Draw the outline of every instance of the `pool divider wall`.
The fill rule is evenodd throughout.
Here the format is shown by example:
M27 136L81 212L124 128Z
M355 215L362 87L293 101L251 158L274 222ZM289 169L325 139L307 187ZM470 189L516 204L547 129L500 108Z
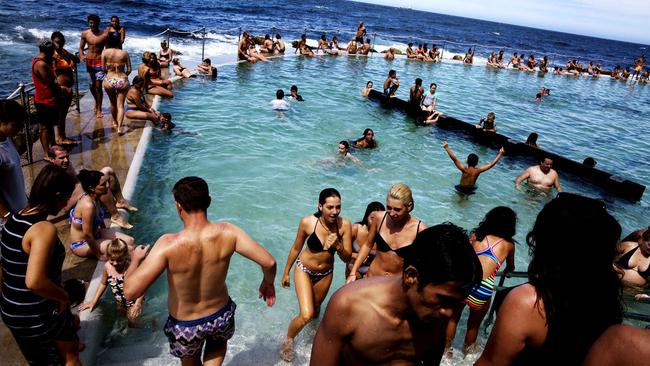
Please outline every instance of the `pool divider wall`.
M635 201L639 201L642 197L646 187L640 184L598 169L589 167L581 163L542 149L533 147L520 140L514 139L498 133L486 132L481 129L477 129L475 125L447 116L442 115L435 126L446 130L461 131L471 136L475 141L484 145L496 148L504 147L507 156L524 156L531 157L538 161L543 157L549 157L553 160L555 169L573 174L592 182L606 189L610 192L627 199ZM402 110L415 119L416 124L422 124L426 114L420 109L419 105L414 106L406 101L398 98L390 98L375 90L371 90L368 97L378 101L386 108Z

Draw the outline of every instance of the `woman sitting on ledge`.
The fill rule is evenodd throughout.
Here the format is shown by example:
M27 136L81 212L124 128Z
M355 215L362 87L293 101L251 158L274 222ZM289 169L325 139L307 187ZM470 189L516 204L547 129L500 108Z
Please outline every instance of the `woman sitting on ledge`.
M171 81L167 79L162 79L161 74L161 68L156 56L154 53L150 54L151 58L149 64L148 63L149 68L144 77L145 81L146 89L148 94L157 95L164 97L173 98L173 94L172 92L173 86Z
M103 195L108 192L109 178L99 171L91 171L83 169L78 173L78 178L84 193L75 206L71 209L69 214L70 220L70 250L79 257L96 257L100 260L107 261L106 250L109 243L116 238L123 240L128 246L131 251L135 245L133 237L127 235L112 229L107 229L104 222L105 210L99 199Z
M148 120L156 124L160 122L160 113L147 104L143 91L144 85L144 79L136 75L133 80L126 97L126 111L125 116L130 119L141 120Z

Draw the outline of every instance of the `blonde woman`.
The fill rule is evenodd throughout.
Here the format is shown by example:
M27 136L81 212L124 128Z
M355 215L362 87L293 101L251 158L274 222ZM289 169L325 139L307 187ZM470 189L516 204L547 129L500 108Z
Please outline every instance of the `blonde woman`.
M356 260L351 270L346 282L350 283L356 280L356 274L365 261L374 245L376 245L376 255L367 272L367 277L402 275L403 258L418 233L427 227L423 222L409 213L415 208L411 190L405 183L397 183L390 188L386 200L386 211L375 211L368 217L371 223L366 241L362 243Z

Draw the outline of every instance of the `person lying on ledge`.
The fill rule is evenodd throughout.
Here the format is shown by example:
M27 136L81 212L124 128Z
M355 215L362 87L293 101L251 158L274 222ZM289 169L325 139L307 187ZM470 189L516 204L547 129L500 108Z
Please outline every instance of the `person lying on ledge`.
M125 116L130 119L141 120L148 120L156 124L158 124L160 120L160 113L157 111L146 102L145 96L142 90L144 86L144 79L136 75L133 80L126 97L126 103Z
M459 192L468 195L473 194L477 187L476 182L480 174L490 169L496 165L505 152L503 146L499 151L495 158L489 163L477 168L479 157L473 153L469 154L467 158L467 167L456 157L450 148L446 140L442 145L445 150L456 166L462 173L460 183L454 187Z
M175 75L180 77L187 78L195 77L185 66L181 64L180 60L178 58L174 58L173 60L172 58L173 70Z

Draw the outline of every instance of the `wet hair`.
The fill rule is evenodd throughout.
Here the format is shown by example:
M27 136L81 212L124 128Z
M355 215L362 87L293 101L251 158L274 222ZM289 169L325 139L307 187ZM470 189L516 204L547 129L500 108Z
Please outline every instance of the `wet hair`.
M447 222L430 227L418 233L413 243L409 246L404 258L403 269L405 270L412 265L418 272L418 290L422 290L428 284L438 285L453 281L458 283L459 291L464 294L468 294L475 285L481 281L483 273L481 264L473 248L465 231L452 223Z
M143 83L144 81L144 79L143 78L139 76L135 76L132 81L132 86Z
M91 14L87 16L87 21L91 21L92 20L98 23L100 22L100 17L96 14Z
M333 188L326 188L321 191L319 195L319 199L318 201L320 205L322 205L326 203L327 198L332 197L336 197L340 199L341 197L340 193L335 189ZM319 208L314 214L314 216L319 217L323 214Z
M348 141L344 140L343 140L339 142L339 145L343 145L345 148L345 149L349 150L350 146Z
M593 168L595 167L597 163L595 159L592 157L588 157L584 159L583 164L589 167Z
M549 352L549 359L560 356L565 364L581 364L589 348L606 328L622 322L622 284L612 263L617 255L617 243L621 234L621 228L616 219L608 213L602 201L575 194L559 193L556 198L545 205L538 215L532 229L526 237L531 259L528 269L529 283L535 287L538 309L544 311L548 330L545 343L545 352ZM598 294L598 301L592 301L585 307L585 294Z
M64 171L52 164L48 164L41 170L34 181L29 195L28 202L30 208L43 207L47 213L54 214L59 210L62 202L66 202L70 197L74 189L75 185L74 179Z
M27 118L27 113L23 107L23 106L14 100L0 99L0 124L7 124L11 122L17 122L20 128Z
M393 69L391 69L388 74L388 76L396 75L396 71Z
M516 232L516 227L517 217L515 212L511 208L504 206L498 206L489 211L484 218L474 230L476 236L476 240L481 241L488 235L493 235L514 243L514 239L513 238Z
M107 37L106 44L107 48L119 48L121 45L121 39L119 34L114 32L109 32Z
M422 79L420 78L416 78L415 81L415 85L417 86L421 86L422 84Z
M431 82L430 87L435 86L437 89L437 84L436 83L432 83Z
M94 188L98 185L101 179L105 175L101 171L91 170L82 169L77 176L78 179L83 189L87 193L91 193Z
M467 163L469 167L476 167L476 166L478 163L479 159L478 155L474 154L475 153L470 153L467 158Z
M407 207L411 204L410 212L414 207L414 203L411 190L409 186L403 183L395 183L390 189L387 195L387 199L390 198L394 199L399 200Z
M181 178L174 186L172 191L175 201L187 212L206 211L210 204L211 200L207 183L202 178L194 176Z
M280 34L276 34L275 37L277 39L281 39L282 38Z
M372 129L368 128L366 128L363 133L363 136L355 141L357 143L365 139L369 132L374 132ZM368 142L368 148L375 148L376 146L376 141L374 140L374 136L373 134L373 139L370 140L370 142Z
M364 215L361 221L357 222L357 223L362 225L364 226L368 226L368 218L372 212L379 211L385 211L385 207L382 203L377 201L374 201L368 204Z
M165 112L161 114L163 117L169 121L173 120L172 119L172 115L170 113L166 112Z
M533 144L537 144L538 134L534 132L532 133L530 133L526 141L526 144L530 144L529 145Z
M374 86L374 83L370 80L366 83L366 87L368 87L369 84L373 84Z
M63 34L59 31L54 31L51 35L50 39L53 41L55 40L53 39L60 38L65 44L65 38Z
M106 249L106 253L109 260L118 261L126 260L130 259L130 257L127 243L123 240L118 238L114 238L108 245Z
M203 62L209 65L211 65L211 60L208 58L207 58L203 60Z
M290 88L290 91L296 91L296 92L298 91L298 87L296 85L292 85Z
M283 99L285 94L284 95L284 91L282 89L278 89L276 92L276 99Z

